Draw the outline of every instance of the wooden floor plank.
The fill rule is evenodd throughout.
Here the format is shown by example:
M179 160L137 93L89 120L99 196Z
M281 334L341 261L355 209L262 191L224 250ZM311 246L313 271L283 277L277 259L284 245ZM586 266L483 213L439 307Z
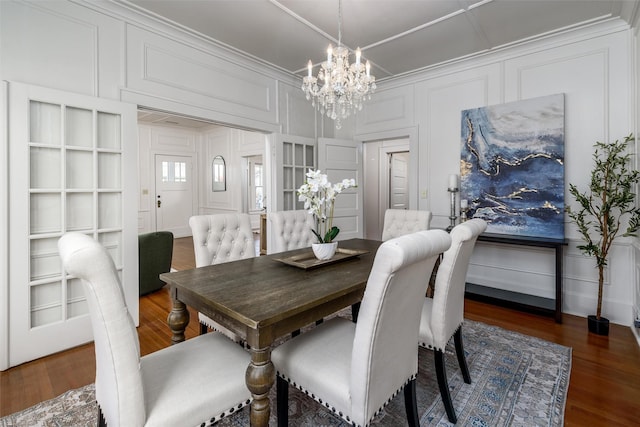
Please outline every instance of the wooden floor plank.
M640 349L630 329L619 325L611 325L609 338L588 334L586 319L564 314L562 324L558 324L551 318L516 311L505 308L467 300L464 317L572 347L572 365L565 417L565 426L626 426L637 425L640 412ZM95 373L95 360L93 344L89 344L23 364L0 373L0 416L7 415L56 396L70 389L81 387L94 381ZM142 355L147 354L168 346L170 341L170 332L165 321L172 304L166 288L140 298L140 325L138 329ZM195 267L192 238L175 239L174 246L173 267L179 270ZM198 332L197 312L190 310L191 321L186 332L187 338L196 336Z

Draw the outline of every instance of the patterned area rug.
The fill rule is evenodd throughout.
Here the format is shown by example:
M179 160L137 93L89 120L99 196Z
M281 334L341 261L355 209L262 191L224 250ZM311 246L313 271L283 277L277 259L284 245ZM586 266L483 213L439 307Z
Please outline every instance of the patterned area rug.
M464 384L451 342L445 358L451 393L458 418L457 426L562 426L571 366L571 348L473 321L466 320L463 329L463 335L472 384ZM0 427L27 426L95 426L97 413L92 384L66 393L22 411L0 419ZM418 408L421 412L420 426L451 426L447 419L440 397L435 376L433 356L429 350L419 349L419 371L417 387ZM290 426L344 426L348 425L293 388L289 389ZM406 425L403 394L399 393L374 421L375 426L394 426ZM248 407L221 422L217 426L248 426ZM269 425L276 426L275 385L271 395L272 413Z

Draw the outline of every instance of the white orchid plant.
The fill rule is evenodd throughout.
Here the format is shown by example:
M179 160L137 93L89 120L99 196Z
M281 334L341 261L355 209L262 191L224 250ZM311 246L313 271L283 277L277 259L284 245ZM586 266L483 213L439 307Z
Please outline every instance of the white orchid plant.
M316 222L316 230L312 230L318 239L318 243L331 243L336 237L340 231L338 227L333 225L333 220L335 200L336 196L348 188L357 187L356 183L354 179L344 179L339 183L332 185L328 180L326 174L322 174L320 170L309 170L306 174L306 181L297 191L300 201L304 202L304 208L311 214L315 216Z

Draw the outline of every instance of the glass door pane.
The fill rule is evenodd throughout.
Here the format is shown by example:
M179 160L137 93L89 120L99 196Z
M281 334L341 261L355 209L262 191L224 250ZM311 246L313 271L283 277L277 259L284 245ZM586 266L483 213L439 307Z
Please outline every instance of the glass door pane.
M279 193L279 200L277 200L277 210L286 210L303 209L303 203L298 201L297 190L304 182L306 178L306 172L310 169L316 169L315 157L316 143L314 139L290 136L283 136L280 153L276 159L276 167L281 169L279 174L277 174L276 183Z

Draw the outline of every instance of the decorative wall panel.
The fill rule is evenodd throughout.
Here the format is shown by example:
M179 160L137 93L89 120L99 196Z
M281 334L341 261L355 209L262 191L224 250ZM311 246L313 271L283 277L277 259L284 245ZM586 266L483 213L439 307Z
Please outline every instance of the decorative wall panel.
M127 32L127 85L128 89L173 101L229 115L249 118L267 123L277 123L276 89L276 80L243 66L234 63L212 53L170 39L154 33L130 26Z

